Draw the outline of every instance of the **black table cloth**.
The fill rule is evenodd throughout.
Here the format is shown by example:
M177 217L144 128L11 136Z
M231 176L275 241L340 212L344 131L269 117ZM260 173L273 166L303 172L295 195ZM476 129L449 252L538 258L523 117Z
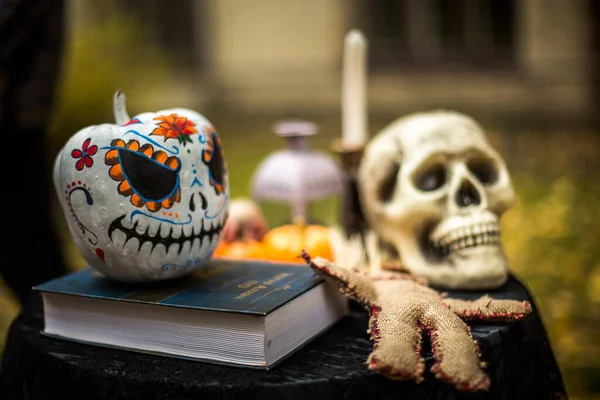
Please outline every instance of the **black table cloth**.
M512 276L505 286L490 293L493 297L532 301L534 312L520 321L508 324L471 323L473 336L479 341L483 359L488 363L487 371L491 379L491 389L487 392L467 393L459 392L427 372L425 381L419 384L390 380L369 371L365 363L372 346L366 331L368 315L354 306L350 314L321 336L269 372L222 366L79 344L46 337L40 334L43 324L42 302L39 296L33 299L13 323L9 331L0 371L0 400L46 400L97 399L108 400L253 399L466 399L548 399L567 398L561 375L548 341L544 327L527 289ZM451 296L467 299L477 298L483 293L448 291ZM428 368L433 362L427 341L424 345Z

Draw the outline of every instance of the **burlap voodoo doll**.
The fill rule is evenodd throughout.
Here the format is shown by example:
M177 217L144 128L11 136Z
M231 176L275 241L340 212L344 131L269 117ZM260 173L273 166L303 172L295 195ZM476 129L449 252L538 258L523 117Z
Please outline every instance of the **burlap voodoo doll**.
M322 258L311 259L309 254L303 253L304 259L315 271L329 280L333 280L344 295L362 305L370 314L368 332L373 342L373 350L367 360L368 368L389 378L422 381L425 363L421 355L422 333L427 333L431 339L434 364L431 370L435 377L446 381L460 390L467 391L488 390L490 383L489 378L484 372L477 345L465 320L512 321L520 319L531 311L531 305L527 302L511 300L497 300L487 296L471 301L448 298L426 285L424 281L406 273L382 270L367 274L364 269L344 268Z
M477 345L465 320L514 321L531 312L531 305L526 302L493 299L487 295L471 302L450 298L432 288L488 291L501 287L509 277L508 260L503 249L500 232L500 218L515 203L515 193L506 164L487 139L484 129L469 116L448 110L435 110L401 117L375 135L364 148L356 176L361 207L353 210L355 218L364 217L367 229L355 237L345 238L344 233L331 236L335 251L334 263L321 259L312 259L305 254L306 260L317 272L334 280L344 294L362 304L370 314L369 332L374 345L367 363L371 370L393 378L423 380L425 363L421 355L422 333L431 338L434 375L465 391L487 390L491 381L484 372Z

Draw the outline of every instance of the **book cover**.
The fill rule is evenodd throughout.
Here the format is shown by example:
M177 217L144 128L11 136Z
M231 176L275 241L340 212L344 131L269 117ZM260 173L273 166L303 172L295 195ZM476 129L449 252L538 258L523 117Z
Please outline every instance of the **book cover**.
M271 262L212 259L205 265L186 277L175 280L149 283L125 283L113 281L105 278L89 268L55 279L35 287L36 291L104 299L115 301L136 302L164 306L259 315L266 315L322 282L321 278L305 264L280 263Z

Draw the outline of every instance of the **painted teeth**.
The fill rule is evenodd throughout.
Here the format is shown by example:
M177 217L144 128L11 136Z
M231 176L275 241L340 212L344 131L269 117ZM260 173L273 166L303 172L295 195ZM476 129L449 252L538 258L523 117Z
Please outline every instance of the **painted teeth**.
M452 252L461 250L467 248L484 245L492 245L500 243L500 230L498 225L494 223L489 223L460 228L446 235L436 242L430 242L430 248L433 254L440 256L446 256Z

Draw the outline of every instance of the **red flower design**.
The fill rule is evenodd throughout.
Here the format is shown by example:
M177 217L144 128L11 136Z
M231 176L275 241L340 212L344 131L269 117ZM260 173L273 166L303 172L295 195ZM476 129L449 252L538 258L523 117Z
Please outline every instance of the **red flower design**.
M89 138L84 141L81 150L74 149L71 154L73 158L78 159L76 163L76 169L79 171L83 170L84 166L90 168L93 164L93 160L91 156L95 155L97 153L98 147L95 145L90 146L91 139Z
M127 126L135 124L141 124L142 122L137 118L133 118L123 125L123 126Z

